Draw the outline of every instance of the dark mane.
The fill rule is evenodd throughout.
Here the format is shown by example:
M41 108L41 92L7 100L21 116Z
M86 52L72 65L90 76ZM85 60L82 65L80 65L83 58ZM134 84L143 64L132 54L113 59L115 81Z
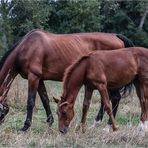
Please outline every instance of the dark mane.
M34 29L32 30L24 36L21 40L16 43L15 44L12 48L5 52L5 53L1 59L0 62L0 69L1 71L2 67L4 64L7 58L16 47L22 40L33 32L36 31L40 30L38 29Z
M18 44L20 42L16 42L18 43L14 43L16 44L10 49L6 52L5 53L1 59L0 62L0 70L1 70L3 65L5 62L7 58L10 54L15 48Z
M75 69L81 62L89 57L89 55L85 55L87 56L83 56L77 60L65 70L64 77L63 76L64 88L65 86L66 88L65 83L66 85L69 80L72 73Z

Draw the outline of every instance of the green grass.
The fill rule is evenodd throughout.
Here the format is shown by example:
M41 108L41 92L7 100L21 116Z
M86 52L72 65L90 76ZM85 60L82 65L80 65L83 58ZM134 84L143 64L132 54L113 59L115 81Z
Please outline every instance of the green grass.
M135 116L130 115L126 115L118 114L116 117L116 121L118 125L138 125L139 121L139 116L135 115Z

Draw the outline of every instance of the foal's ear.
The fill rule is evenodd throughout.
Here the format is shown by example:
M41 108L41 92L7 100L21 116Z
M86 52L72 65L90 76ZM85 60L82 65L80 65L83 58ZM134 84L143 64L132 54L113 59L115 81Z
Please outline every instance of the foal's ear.
M59 103L57 102L61 101L53 96L53 101L54 99L55 103Z
M65 105L66 105L70 104L66 101L62 103L59 105L61 107Z

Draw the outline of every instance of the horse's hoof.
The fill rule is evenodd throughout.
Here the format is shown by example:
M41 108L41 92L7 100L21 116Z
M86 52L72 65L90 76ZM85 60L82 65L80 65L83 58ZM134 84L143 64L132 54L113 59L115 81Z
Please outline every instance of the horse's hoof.
M77 125L76 130L75 128L76 133L80 131L80 125Z
M114 132L119 130L118 129L117 127L113 129Z
M50 128L54 122L54 119L52 115L51 115L47 118L47 122L49 126Z
M25 132L30 128L28 126L24 125L25 126L18 131Z
M107 125L103 128L103 132L108 133L109 133L111 128L112 128L111 125Z
M148 132L148 121L145 121L144 124L141 120L137 128L137 130L140 132Z
M86 131L86 127L84 127L86 126L82 127L82 133L85 133Z
M98 121L95 120L92 126L89 127L89 129L91 129L97 127L101 124L101 121L100 120Z
M76 132L77 134L80 130L83 134L84 133L86 132L86 128L85 124L80 123L76 128Z

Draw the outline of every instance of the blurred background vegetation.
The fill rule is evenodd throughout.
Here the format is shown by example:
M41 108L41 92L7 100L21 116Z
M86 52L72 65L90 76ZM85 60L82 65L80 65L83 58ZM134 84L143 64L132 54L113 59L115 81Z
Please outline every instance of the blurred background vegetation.
M136 46L148 47L148 0L143 1L137 0L139 1L107 0L0 0L0 56L13 45L13 44L21 39L21 37L31 30L37 28L43 29L55 33L63 33L86 32L96 32L94 31L103 32L112 32L119 33L123 34L132 40Z

